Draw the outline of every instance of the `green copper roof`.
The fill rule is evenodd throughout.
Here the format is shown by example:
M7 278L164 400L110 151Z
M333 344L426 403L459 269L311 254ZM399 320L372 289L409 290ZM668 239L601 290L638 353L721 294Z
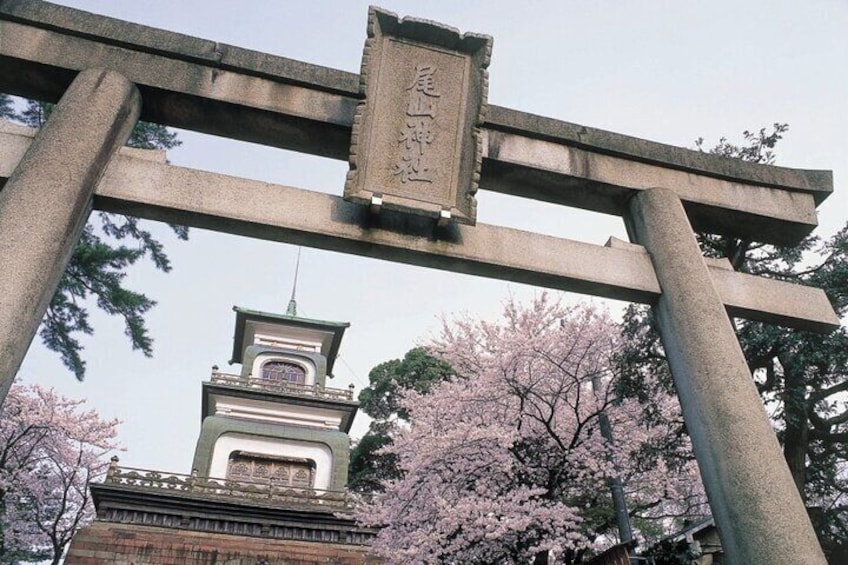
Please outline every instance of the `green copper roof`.
M334 362L345 330L351 325L346 322L337 322L316 320L295 316L271 313L247 309L234 306L233 309L236 313L236 319L231 363L242 363L244 349L249 343L245 343L247 322L259 323L282 327L298 328L311 330L326 334L327 338L322 346L321 353L327 357L327 372L331 375Z

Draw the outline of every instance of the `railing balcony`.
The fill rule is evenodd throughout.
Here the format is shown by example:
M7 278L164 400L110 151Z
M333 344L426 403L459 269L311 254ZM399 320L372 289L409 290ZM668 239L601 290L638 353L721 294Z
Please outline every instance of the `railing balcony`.
M333 491L310 488L300 488L281 484L271 479L263 482L233 480L163 472L133 468L119 467L117 457L113 457L104 484L123 485L152 491L189 493L207 498L225 499L229 501L248 501L290 506L303 506L340 512L349 511L354 506L351 498L345 491Z
M219 371L214 366L210 377L212 383L243 387L270 392L293 394L333 400L354 401L354 386L350 385L347 389L342 389L325 387L315 384L301 384L284 381L259 378L251 376L246 377L239 375L224 373Z

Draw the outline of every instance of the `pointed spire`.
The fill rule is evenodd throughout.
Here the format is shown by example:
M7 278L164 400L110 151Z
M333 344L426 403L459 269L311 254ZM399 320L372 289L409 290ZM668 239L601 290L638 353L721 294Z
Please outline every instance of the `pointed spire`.
M299 268L300 257L302 248L298 246L298 252L297 256L295 273L293 283L292 291L290 300L286 312L287 316L297 317L296 291Z

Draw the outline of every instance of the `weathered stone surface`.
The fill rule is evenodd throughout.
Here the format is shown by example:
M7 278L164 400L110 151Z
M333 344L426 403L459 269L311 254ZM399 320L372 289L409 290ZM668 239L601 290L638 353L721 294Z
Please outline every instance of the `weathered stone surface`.
M521 132L528 137L556 142L586 150L697 174L747 183L784 188L813 194L818 205L832 193L832 175L830 171L793 169L777 166L767 166L704 152L691 150L666 144L496 106L490 104L485 125L490 131L509 132Z
M736 272L728 268L721 268L708 264L711 280L731 316L806 330L826 333L838 328L840 323L826 295L821 289L793 284L787 282ZM814 321L807 315L817 311L821 316Z
M747 274L734 271L729 259L704 258L712 284L730 316L823 333L832 331L840 326L840 322L825 293L820 289ZM610 238L606 245L644 254L647 259L647 251L641 245L624 242L615 238ZM659 283L657 283L657 295L649 304L659 297Z
M141 102L138 92L132 83L113 71L94 69L79 74L54 110L47 124L34 139L0 193L0 360L0 403L4 398L52 297L91 209L94 190L113 154L126 141L137 119Z
M173 43L165 43L162 47L168 56L152 50L135 50L121 42L89 34L78 36L7 21L0 21L0 91L51 101L56 101L78 71L93 67L115 69L137 84L145 100L141 118L183 128L341 159L347 159L351 125L357 101L353 97L330 92L311 85L306 86L275 76L271 79L255 69L234 68L221 61L206 61L168 52ZM312 75L306 68L301 79L308 81ZM133 24L120 23L129 31L134 29ZM106 28L119 21L107 19ZM4 17L5 4L0 7L0 18ZM185 37L174 33L176 42ZM261 59L244 55L247 60Z
M45 3L16 0L0 3L0 91L56 101L78 70L94 66L114 68L138 84L146 100L142 118L178 127L346 160L359 92L357 75L107 18ZM627 161L646 177L669 171L673 179L659 184L679 190L694 227L769 242L793 244L813 229L814 206L833 190L830 171L805 171L740 162L490 105L484 129L491 134L479 181L481 188L623 215L627 200L641 187L595 174L595 169L561 171L526 155L498 157L499 150L543 141L558 147L554 153L571 154L605 164L611 158ZM686 184L677 184L681 172L686 175ZM702 191L681 191L691 184ZM793 195L773 196L788 191Z
M640 301L651 301L658 291L648 257L643 253L614 249L508 228L479 224L475 227L453 225L442 230L434 227L431 219L383 211L379 218L370 218L367 209L334 196L301 189L126 158L122 155L105 176L95 201L95 207L165 221L178 221L188 225L265 239L281 241L446 270Z
M363 209L331 195L167 165L163 152L122 148L98 187L94 202L97 208L254 237L294 243L430 267L618 299L653 303L661 292L645 248L613 239L605 247L501 227L479 224L474 230L460 226L435 232L431 223L385 213L379 221L370 220ZM730 315L814 331L830 331L840 324L824 293L818 289L733 272L726 261L708 261L711 278ZM12 126L6 135L0 122L0 184L27 148L34 130ZM279 206L267 207L269 201L281 202ZM238 203L240 214L232 213Z
M506 193L619 216L624 214L629 200L635 192L657 187L673 190L682 200L695 229L708 232L729 233L748 232L753 239L792 243L812 231L817 224L813 192L783 190L718 178L699 176L678 168L665 168L636 159L587 150L559 142L486 130L483 188Z
M282 82L304 83L318 89L352 95L357 94L359 77L355 74L243 48L138 24L46 2L27 0L3 0L0 6L2 18L41 28L65 30L68 34L95 39L104 43L126 45L135 51L151 53L167 52L169 57L216 67L240 69L251 74L262 76Z
M826 563L802 501L793 482L730 322L726 315L679 199L671 190L655 189L643 192L633 199L627 223L631 239L645 246L650 254L662 292L655 307L662 339L713 514L729 563L743 565L810 565Z
M409 18L399 20L395 14L371 7L369 11L368 38L363 52L360 93L363 99L358 105L351 136L350 167L345 186L345 199L367 205L378 202L379 206L438 218L442 217L473 225L476 220L476 194L480 176L482 142L480 129L485 115L488 82L486 69L490 59L492 39L487 36L460 33L455 29L431 22Z

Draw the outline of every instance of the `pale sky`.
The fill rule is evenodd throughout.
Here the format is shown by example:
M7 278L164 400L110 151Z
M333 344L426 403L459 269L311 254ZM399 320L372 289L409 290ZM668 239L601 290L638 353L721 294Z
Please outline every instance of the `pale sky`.
M848 219L848 4L845 0L777 1L465 1L406 2L385 0L380 6L400 14L425 18L494 37L489 103L688 148L701 135L711 144L723 135L739 141L742 131L788 121L791 130L778 147L778 164L791 167L834 170L835 192L819 209L820 235L831 236ZM120 455L123 465L188 474L200 425L200 387L214 363L233 373L240 368L227 366L232 348L233 305L282 314L289 299L296 247L192 229L190 242L178 242L163 225L150 224L163 239L175 269L166 275L146 264L132 269L127 282L160 303L147 317L156 348L152 360L131 351L120 321L94 313L95 336L84 339L88 375L80 384L36 338L17 378L54 387L68 396L84 398L104 415L123 419L120 435L128 451ZM362 388L373 365L399 356L438 328L440 317L465 312L484 317L496 317L506 295L529 297L540 290L525 286L304 248L298 287L299 313L312 318L350 322L331 386ZM338 0L280 1L144 0L62 0L62 5L351 72L358 72L365 33L367 2ZM342 193L347 163L180 131L183 146L168 153L172 164L338 194ZM479 192L477 220L601 244L611 235L626 239L621 219ZM367 425L360 414L353 435L362 435Z

